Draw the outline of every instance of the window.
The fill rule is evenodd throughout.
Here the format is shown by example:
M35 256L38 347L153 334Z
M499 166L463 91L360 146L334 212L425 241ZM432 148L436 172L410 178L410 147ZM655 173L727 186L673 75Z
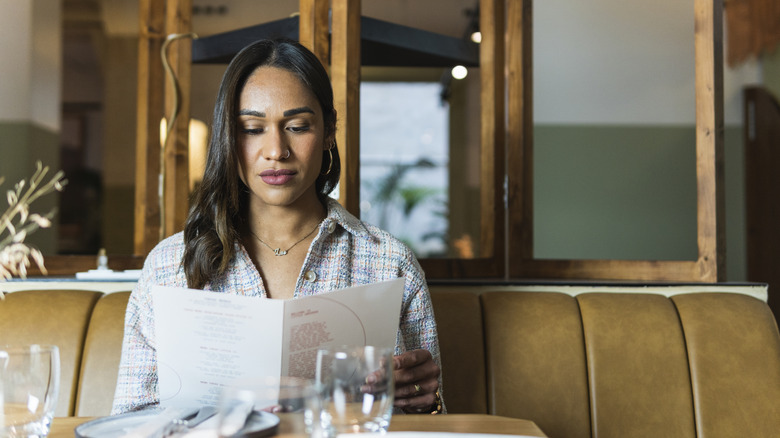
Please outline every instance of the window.
M441 98L442 84L435 82L362 82L361 87L361 129L360 133L361 159L360 215L362 219L390 232L411 247L418 257L437 257L447 253L448 232L449 135L449 103Z

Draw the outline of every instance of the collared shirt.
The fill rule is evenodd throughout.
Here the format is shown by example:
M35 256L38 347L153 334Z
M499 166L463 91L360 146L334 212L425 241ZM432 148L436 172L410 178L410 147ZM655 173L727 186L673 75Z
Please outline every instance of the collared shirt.
M412 251L408 247L388 233L361 221L349 213L335 200L329 199L327 216L320 225L318 233L311 244L296 283L294 299L352 286L367 284L402 277L406 279L399 328L396 341L396 354L415 349L425 349L431 352L435 362L440 365L439 349L435 322L427 284L422 270ZM152 285L188 287L181 263L184 250L183 234L178 233L160 242L148 255L140 278L129 299L126 312L122 353L112 415L159 403L156 352L151 290ZM236 255L224 276L207 285L203 289L245 296L266 297L263 279L243 245L237 242Z

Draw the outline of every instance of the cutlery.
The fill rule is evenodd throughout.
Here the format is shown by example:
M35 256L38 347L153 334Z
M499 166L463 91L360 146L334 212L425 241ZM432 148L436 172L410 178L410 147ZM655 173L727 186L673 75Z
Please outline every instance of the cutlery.
M197 426L215 415L218 411L216 407L210 406L203 406L195 414L187 417L179 418L173 418L163 430L161 436L164 437L168 437L180 433L185 432Z

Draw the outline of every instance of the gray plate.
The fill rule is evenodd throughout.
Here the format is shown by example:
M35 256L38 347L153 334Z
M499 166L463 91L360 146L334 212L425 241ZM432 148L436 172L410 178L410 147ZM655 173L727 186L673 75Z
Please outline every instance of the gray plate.
M76 427L75 432L76 438L117 438L122 436L128 431L156 418L160 412L157 408L112 416L102 417L82 424ZM257 438L275 435L281 420L277 416L266 412L256 411L250 416L239 437Z

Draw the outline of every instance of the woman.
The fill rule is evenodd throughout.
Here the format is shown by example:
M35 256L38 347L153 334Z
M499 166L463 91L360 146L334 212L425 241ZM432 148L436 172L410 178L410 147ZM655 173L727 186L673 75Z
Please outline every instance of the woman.
M150 288L155 285L186 287L265 298L290 299L400 277L406 280L395 358L396 408L413 414L441 410L439 354L435 323L424 275L412 252L393 236L355 218L329 196L341 174L335 138L336 120L332 89L325 69L311 52L293 41L259 41L245 48L231 61L223 77L214 111L207 165L183 232L163 240L147 257L141 277L128 302L123 348L113 413L121 413L159 402L153 317Z

